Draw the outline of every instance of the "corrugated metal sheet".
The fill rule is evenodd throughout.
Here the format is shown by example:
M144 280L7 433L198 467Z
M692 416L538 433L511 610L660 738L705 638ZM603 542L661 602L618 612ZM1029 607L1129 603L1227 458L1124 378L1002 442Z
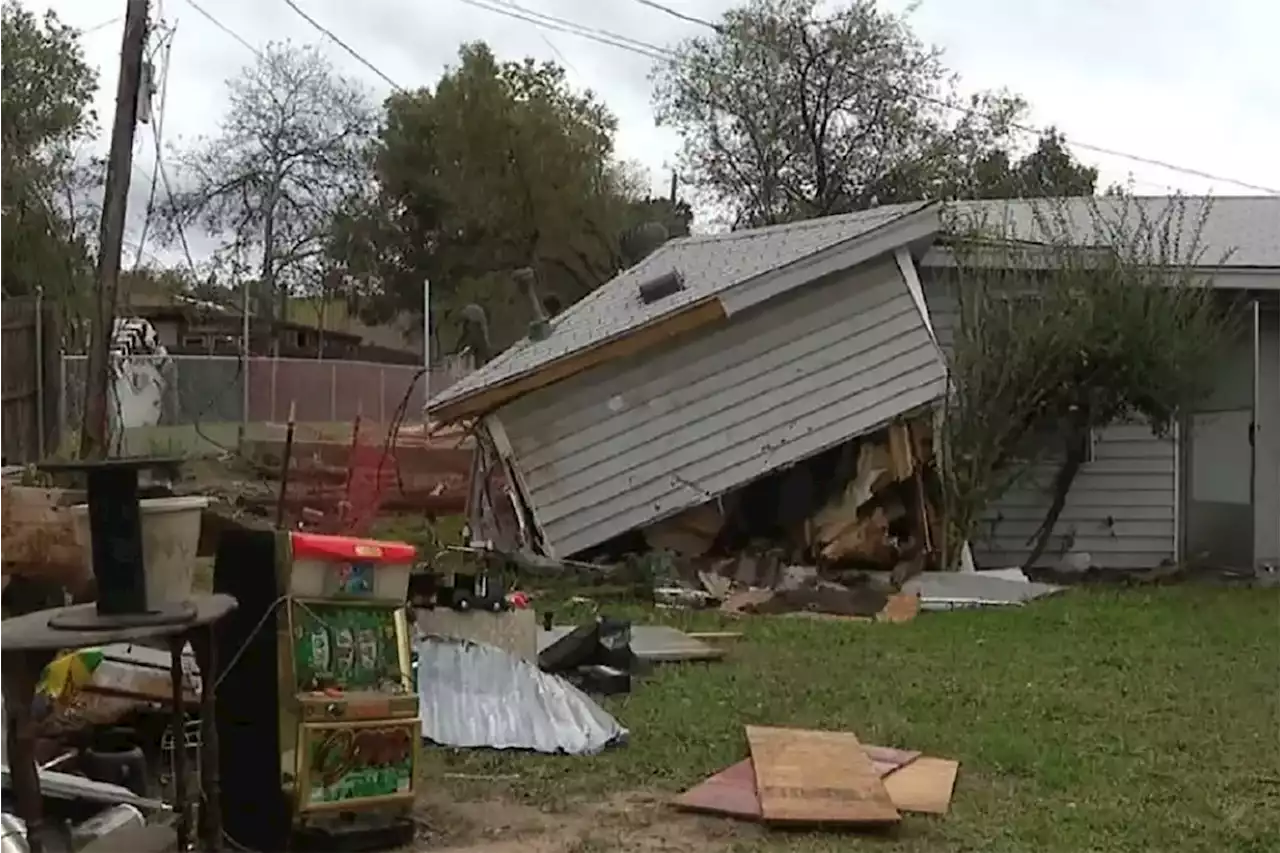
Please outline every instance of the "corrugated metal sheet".
M922 203L883 206L872 210L785 225L716 235L698 236L670 241L639 264L606 283L556 318L551 336L541 341L521 341L432 399L433 407L532 371L555 360L619 336L738 285L880 228L928 206ZM683 274L685 290L648 305L638 299L638 284L674 269Z
M544 753L591 754L625 741L628 731L589 697L563 679L540 671L537 666L493 646L457 640L427 637L417 645L420 710L423 737L440 745L462 748L526 749Z
M1167 558L1173 558L1177 549L1177 449L1175 440L1158 438L1145 425L1119 425L1102 430L1096 437L1093 460L1085 465L1073 486L1046 553L1039 560L1040 567L1057 565L1064 547L1089 553L1096 565L1118 569L1154 567ZM975 559L985 567L1018 566L1031 550L1027 542L1042 521L1050 503L1049 483L1055 470L1049 467L1033 473L1027 481L1006 495L985 513L981 535L973 544ZM943 348L951 347L958 309L954 296L925 271L921 271L930 314Z
M522 469L539 522L558 555L568 555L706 500L868 430L937 398L945 388L945 372L937 349L894 261L846 272L741 315L713 331L638 360L604 366L516 400L498 412Z
M1047 202L1040 200L984 200L953 203L947 207L964 222L986 225L1014 239L1036 242L1044 240L1037 213L1050 219L1052 234L1057 235L1057 216L1064 215L1075 239L1081 246L1110 243L1096 226L1096 213L1107 223L1122 222L1131 227L1143 222L1177 222L1181 216L1181 237L1186 241L1194 236L1197 226L1205 264L1228 267L1280 267L1280 198L1261 196L1244 197L1195 198L1141 197L1126 199L1102 198L1073 198Z

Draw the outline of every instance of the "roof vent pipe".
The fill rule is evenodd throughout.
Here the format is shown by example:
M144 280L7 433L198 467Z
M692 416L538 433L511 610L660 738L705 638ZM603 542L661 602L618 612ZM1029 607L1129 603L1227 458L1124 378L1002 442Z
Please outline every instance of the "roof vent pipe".
M513 274L514 280L531 306L533 318L529 325L528 337L532 341L538 341L546 339L550 333L550 327L542 302L537 291L537 277L533 268L525 267L516 270Z
M684 290L684 282L683 277L678 270L672 270L662 275L642 282L638 287L641 301L647 304L655 302L680 291Z
M492 356L492 348L490 343L486 312L479 304L470 303L461 309L462 344L471 351L477 368L488 362Z

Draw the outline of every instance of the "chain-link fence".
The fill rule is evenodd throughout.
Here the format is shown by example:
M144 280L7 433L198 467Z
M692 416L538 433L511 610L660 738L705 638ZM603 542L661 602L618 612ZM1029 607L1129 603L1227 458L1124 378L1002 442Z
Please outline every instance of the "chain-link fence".
M402 408L406 420L419 420L429 387L417 366L350 361L177 355L173 356L133 356L118 362L108 401L113 428L225 424L285 423L291 412L297 422L314 423L350 422L356 418L388 423ZM84 402L87 358L80 355L63 356L61 384L61 422L68 433L80 427ZM451 364L431 370L429 390L436 393L457 379L466 367Z

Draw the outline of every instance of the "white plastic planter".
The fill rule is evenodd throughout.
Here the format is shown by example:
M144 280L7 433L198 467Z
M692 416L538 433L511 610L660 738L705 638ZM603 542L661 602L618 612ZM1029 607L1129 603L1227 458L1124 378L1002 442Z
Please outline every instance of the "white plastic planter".
M140 499L141 528L146 598L150 608L190 600L193 591L194 573L201 528L202 512L210 504L206 496L183 496ZM93 572L91 538L87 504L72 506L77 540L82 550L87 567Z

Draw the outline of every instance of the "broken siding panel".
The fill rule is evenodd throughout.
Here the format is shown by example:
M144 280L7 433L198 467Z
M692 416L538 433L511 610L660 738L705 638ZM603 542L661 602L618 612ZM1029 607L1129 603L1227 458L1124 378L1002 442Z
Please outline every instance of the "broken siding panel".
M1156 437L1146 425L1117 425L1097 432L1093 458L1077 477L1045 553L1037 563L1042 566L1055 566L1066 551L1087 552L1095 564L1113 569L1150 568L1177 554L1177 493L1176 440ZM973 543L975 559L985 567L1019 565L1030 552L1028 540L1037 529L1051 501L1049 486L1055 469L1049 465L1031 474L986 513L978 540ZM933 323L944 351L950 351L958 318L958 301L951 290L923 269L924 288Z
M842 274L757 310L748 311L714 331L679 343L645 359L603 367L517 400L499 412L529 486L539 520L558 554L570 554L693 505L812 454L936 399L943 387L944 372L931 339L894 263L886 263Z

